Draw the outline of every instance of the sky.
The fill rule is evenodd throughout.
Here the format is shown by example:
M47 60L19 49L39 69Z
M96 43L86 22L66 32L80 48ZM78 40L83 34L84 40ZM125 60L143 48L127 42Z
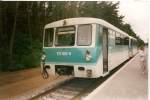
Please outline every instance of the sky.
M134 31L137 35L137 36L141 36L139 37L146 42L148 41L149 31L150 31L149 28L149 12L148 8L150 8L149 5L150 7L150 2L149 2L145 0L146 1L136 0L137 1L133 0L131 1L120 1L119 10L119 14L125 16L123 20L124 20L125 23L129 23Z

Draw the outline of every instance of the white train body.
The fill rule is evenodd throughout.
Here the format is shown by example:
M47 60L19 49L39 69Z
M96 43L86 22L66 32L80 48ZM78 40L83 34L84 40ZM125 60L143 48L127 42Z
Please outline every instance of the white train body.
M137 51L136 43L136 39L135 39L116 27L105 21L101 19L93 18L79 17L81 18L73 18L61 20L51 23L46 25L44 29L43 42L43 50L45 57L42 62L43 62L42 68L43 70L43 67L48 68L47 70L49 74L57 75L55 74L64 75L71 75L75 77L96 78L102 76L104 76L109 73L109 71L113 69L120 64L126 60L130 57L132 57Z

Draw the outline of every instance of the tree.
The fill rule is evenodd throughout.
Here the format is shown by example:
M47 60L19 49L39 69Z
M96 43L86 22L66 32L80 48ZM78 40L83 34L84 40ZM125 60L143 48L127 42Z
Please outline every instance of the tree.
M131 36L136 37L136 35L132 29L130 24L123 24L121 29L127 33Z
M17 16L19 4L19 2L16 2L15 11L14 21L12 34L10 40L10 45L9 49L10 47L10 51L9 54L10 52L9 58L10 56L9 60L10 58L10 64L9 68L12 69L13 63L13 53L14 41L16 29Z

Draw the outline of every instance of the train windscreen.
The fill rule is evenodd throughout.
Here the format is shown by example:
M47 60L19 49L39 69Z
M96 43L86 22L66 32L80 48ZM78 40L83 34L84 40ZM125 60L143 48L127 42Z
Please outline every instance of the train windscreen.
M73 26L69 26L67 27L62 27L56 28L55 43L56 46L74 46L75 42L75 27Z

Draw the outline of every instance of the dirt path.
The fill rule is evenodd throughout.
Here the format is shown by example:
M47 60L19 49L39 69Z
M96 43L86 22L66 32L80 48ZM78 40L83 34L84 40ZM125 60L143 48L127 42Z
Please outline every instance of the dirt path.
M69 78L70 77L60 77L50 76L48 80L47 78L46 80L42 78L40 72L40 68L35 68L31 69L25 70L13 72L1 72L0 75L0 100L9 99L20 99L18 98L25 99L30 98L32 96L38 93L54 86L55 84L65 80Z

